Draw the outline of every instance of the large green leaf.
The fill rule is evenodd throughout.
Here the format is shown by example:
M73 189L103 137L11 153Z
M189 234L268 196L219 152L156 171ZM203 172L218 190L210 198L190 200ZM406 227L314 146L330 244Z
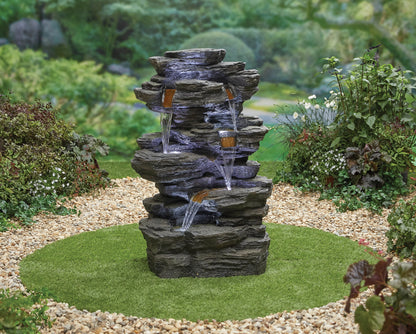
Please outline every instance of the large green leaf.
M348 128L353 131L355 130L355 124L352 122L348 124L347 127Z
M374 123L375 123L376 118L375 116L372 116L368 117L366 121L367 125L371 128L373 128Z
M372 296L368 298L365 309L362 305L356 308L354 321L359 324L360 330L362 334L375 334L377 330L381 329L385 321L384 312L385 307L379 296Z

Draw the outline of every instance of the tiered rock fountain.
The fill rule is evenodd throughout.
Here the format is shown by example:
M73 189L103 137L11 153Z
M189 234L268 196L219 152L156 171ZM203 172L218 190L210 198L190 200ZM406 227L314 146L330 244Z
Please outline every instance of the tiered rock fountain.
M137 140L140 150L136 152L132 162L133 168L144 178L155 182L160 193L143 201L149 217L140 221L139 227L147 243L147 256L150 269L159 277L172 278L187 276L198 277L212 277L261 274L265 271L270 240L261 221L268 209L266 202L271 193L272 181L257 175L259 163L248 160L248 156L255 152L267 131L260 118L241 115L243 102L251 97L258 89L259 76L257 70L245 70L244 62L223 62L225 49L190 49L189 50L169 51L162 57L153 57L149 59L158 74L135 90L136 98L145 102L150 109L161 114L162 133L147 134Z

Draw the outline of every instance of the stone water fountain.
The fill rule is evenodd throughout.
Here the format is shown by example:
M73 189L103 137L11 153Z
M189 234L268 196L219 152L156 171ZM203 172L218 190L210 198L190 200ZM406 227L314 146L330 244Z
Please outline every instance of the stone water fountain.
M135 90L136 97L147 104L148 108L161 114L162 132L146 134L137 140L139 148L132 161L132 167L144 178L154 182L160 193L153 197L144 199L143 203L149 215L138 224L147 244L147 257L150 270L161 278L194 277L215 277L241 275L256 275L265 272L270 240L262 221L268 210L266 202L272 191L272 180L257 175L260 165L256 162L247 160L249 156L258 150L260 142L268 131L260 118L242 115L243 105L258 89L259 75L256 70L245 70L244 62L224 62L225 49L191 49L175 51L167 51L164 55L148 58L158 74Z

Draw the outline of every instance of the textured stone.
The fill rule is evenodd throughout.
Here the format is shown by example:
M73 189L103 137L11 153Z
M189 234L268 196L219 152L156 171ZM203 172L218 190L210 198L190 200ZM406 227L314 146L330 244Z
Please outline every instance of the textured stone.
M67 57L71 55L71 51L68 43L62 31L60 24L57 20L49 20L45 19L41 21L41 46L42 50L50 57Z
M142 201L150 217L140 222L140 228L146 240L149 268L160 277L179 277L183 276L208 277L261 274L265 271L268 252L269 240L261 219L268 213L267 199L271 193L272 185L271 180L256 176L259 169L259 163L248 161L248 157L258 149L259 144L268 130L259 118L242 116L243 102L251 97L258 89L259 75L256 70L245 70L244 62L223 62L225 51L221 49L192 49L186 50L168 51L162 56L148 58L158 74L135 90L136 97L146 103L149 108L155 112L172 114L168 153L163 153L162 133L145 134L136 141L142 150L136 152L131 166L144 178L155 182L160 194ZM235 148L224 148L219 134L220 130L233 130L236 135ZM198 201L197 209L188 229L183 232L179 231L188 215L188 208L193 200ZM233 163L229 170L231 189L227 189L223 169L231 159ZM165 89L170 89L174 94L170 102L164 100Z
M177 58L185 60L189 63L192 64L210 65L219 63L224 59L226 52L224 49L219 49L201 48L199 49L190 49L173 51L169 51L165 52L164 56L171 58Z
M41 27L39 21L33 19L25 18L11 24L9 28L9 37L12 42L17 45L20 50L23 50L28 48L35 49L39 48L40 41Z
M242 226L234 227L207 225L193 225L189 230L182 232L171 226L167 220L159 219L143 219L139 225L141 231L147 243L147 251L149 268L162 278L172 278L185 276L202 277L212 277L261 274L265 271L268 249L270 240L263 227L253 231L253 227Z

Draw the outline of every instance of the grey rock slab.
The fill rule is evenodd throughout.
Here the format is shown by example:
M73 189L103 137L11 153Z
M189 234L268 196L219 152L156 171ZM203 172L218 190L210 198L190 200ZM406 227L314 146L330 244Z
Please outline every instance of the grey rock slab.
M158 152L153 152L149 150L141 150L136 152L131 164L134 170L144 178L156 182L170 182L172 183L187 180L191 178L197 178L202 177L206 170L209 170L211 162L204 156L191 153L174 153L166 154Z
M189 49L170 51L166 51L164 54L165 57L182 59L192 64L210 65L215 64L220 62L224 59L226 52L224 49L199 48L198 48L193 49Z
M143 235L147 243L147 249L151 251L153 254L164 253L177 253L182 252L186 245L184 233L179 233L173 230L171 225L168 219L156 218L146 218L141 220L140 219L139 228Z
M56 20L51 20L45 19L41 21L41 49L51 57L65 57L70 56L71 52L69 45L62 31L60 23Z
M13 43L17 45L20 50L23 50L29 48L33 49L37 49L40 44L41 28L40 22L34 19L24 18L20 20L12 23L9 27L9 38Z

